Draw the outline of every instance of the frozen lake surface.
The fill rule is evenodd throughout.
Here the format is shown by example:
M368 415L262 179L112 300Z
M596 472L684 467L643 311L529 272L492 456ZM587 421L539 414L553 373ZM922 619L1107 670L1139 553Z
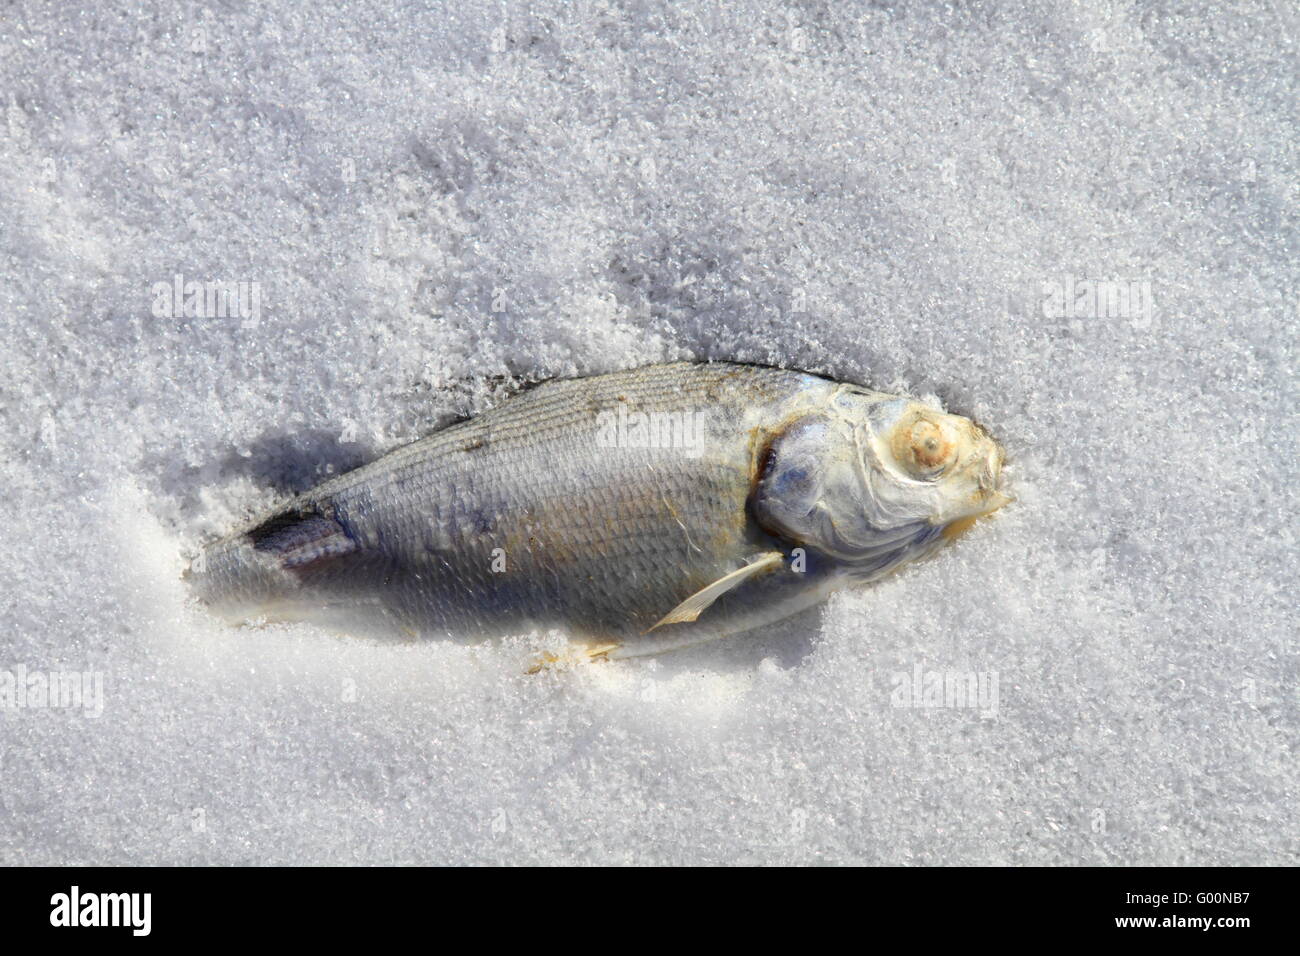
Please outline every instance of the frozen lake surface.
M1296 864L1296 646L1297 18L1288 2L971 4L579 3L212 4L155 14L114 1L8 7L0 22L0 512L8 544L0 553L0 863L769 863ZM498 400L513 384L679 358L761 361L939 398L987 424L1009 449L1016 502L933 561L760 633L666 657L525 677L520 640L471 647L442 639L382 645L302 626L227 629L193 606L179 577L189 552L259 508ZM176 279L241 283L243 315L186 315L171 293ZM997 688L996 707L910 706L931 674ZM50 706L16 688L58 672L91 673L82 707Z

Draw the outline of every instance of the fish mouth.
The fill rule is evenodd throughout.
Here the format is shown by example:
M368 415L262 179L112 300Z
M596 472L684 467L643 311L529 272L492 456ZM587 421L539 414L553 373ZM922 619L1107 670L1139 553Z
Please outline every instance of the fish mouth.
M974 516L975 518L985 517L994 513L1006 505L1016 501L1015 497L1000 490L996 490L986 494L985 504L984 509Z
M985 518L1016 499L1004 489L1004 473L1005 453L1001 446L991 442L991 447L979 465L978 488L974 495L978 503L973 511L946 524L942 532L945 539L952 540L970 530L981 518Z
M984 499L984 509L976 517L988 516L1016 499L1005 490L1005 450L994 442L987 458L987 467L981 476L980 491Z

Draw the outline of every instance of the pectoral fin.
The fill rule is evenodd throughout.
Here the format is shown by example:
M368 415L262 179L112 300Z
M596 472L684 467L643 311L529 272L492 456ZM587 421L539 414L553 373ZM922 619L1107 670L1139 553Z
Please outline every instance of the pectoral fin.
M784 556L781 552L774 551L763 553L738 570L728 574L688 597L654 625L646 633L666 624L690 622L695 621L699 615L723 594L754 576L774 568L783 562Z

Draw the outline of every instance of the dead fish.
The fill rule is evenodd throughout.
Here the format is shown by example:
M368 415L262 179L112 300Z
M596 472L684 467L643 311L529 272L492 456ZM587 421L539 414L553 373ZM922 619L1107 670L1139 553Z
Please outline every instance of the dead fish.
M202 600L228 619L288 619L473 638L560 627L573 637L576 656L616 658L656 653L748 630L812 607L838 588L866 584L932 552L1010 499L1002 487L1003 450L980 425L924 403L793 370L725 363L674 363L591 377L550 381L319 486L205 549L188 574Z

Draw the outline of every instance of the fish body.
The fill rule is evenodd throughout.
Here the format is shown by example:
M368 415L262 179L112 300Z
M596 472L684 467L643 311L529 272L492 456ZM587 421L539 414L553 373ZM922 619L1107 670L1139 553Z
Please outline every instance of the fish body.
M550 381L315 488L208 548L190 573L202 599L229 618L271 617L474 639L556 626L611 658L653 653L746 630L814 606L839 586L872 580L941 546L951 525L999 505L1000 448L968 422L915 403L796 371L723 363L675 363L586 378ZM903 491L872 480L873 459L899 455L896 429L962 444L962 490L974 495L957 505L934 496L935 482L902 475ZM912 420L936 423L931 434Z

